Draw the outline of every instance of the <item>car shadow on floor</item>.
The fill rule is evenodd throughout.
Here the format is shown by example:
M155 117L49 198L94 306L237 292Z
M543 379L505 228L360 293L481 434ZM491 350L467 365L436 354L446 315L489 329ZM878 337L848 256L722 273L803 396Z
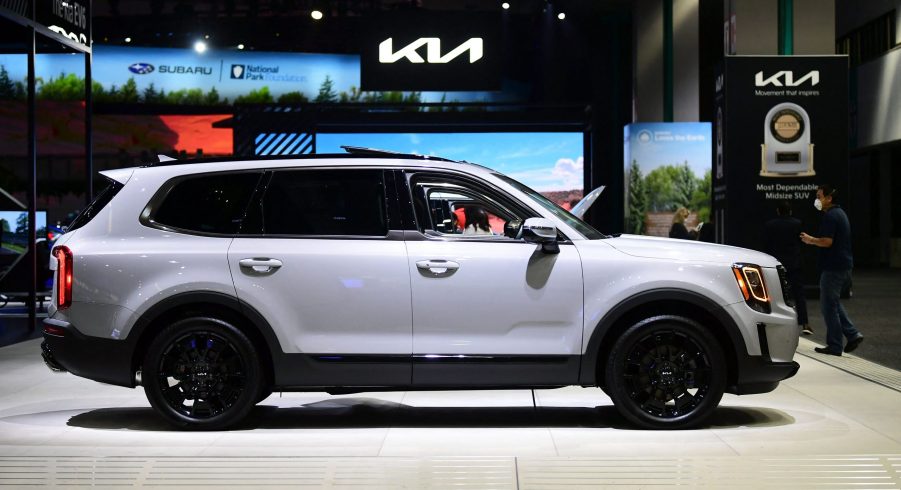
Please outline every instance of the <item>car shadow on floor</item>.
M255 407L248 418L230 430L279 429L342 429L408 427L431 428L541 428L545 427L568 428L608 428L624 430L636 430L612 406L588 407L416 407L370 398L343 398L334 400L326 400L295 407L279 407L265 404ZM122 429L140 431L165 431L178 430L165 422L150 408L131 407L96 409L73 416L68 421L69 426L96 429ZM752 407L718 407L703 428L724 429L743 427L768 427L788 425L796 421L787 413L775 409Z

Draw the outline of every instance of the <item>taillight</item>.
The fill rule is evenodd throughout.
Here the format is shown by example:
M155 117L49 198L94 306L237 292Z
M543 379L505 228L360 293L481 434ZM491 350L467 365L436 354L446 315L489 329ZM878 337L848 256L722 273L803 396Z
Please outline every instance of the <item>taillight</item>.
M55 286L57 290L57 305L58 309L64 309L71 306L72 300L73 270L73 255L67 246L58 246L53 249L52 253L57 260L57 280Z

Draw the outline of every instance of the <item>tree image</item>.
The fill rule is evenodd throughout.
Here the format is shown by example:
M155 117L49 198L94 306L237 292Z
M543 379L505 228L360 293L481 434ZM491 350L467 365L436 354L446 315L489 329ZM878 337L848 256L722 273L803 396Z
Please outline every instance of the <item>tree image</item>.
M653 170L647 174L645 181L649 200L648 205L648 210L653 212L674 211L677 207L677 194L675 182L678 180L679 172L676 166L664 165Z
M137 103L139 100L139 95L136 82L133 77L130 77L122 87L119 93L119 100L116 102L131 103Z
M676 207L683 207L690 208L692 197L697 187L696 178L688 165L687 160L681 165L676 167L676 173L674 182L675 202Z
M334 83L327 74L320 87L319 92L315 100L316 103L333 103L337 101L337 94L334 89Z
M0 65L0 99L13 99L18 98L15 83L10 78L7 70L6 70L4 65Z
M27 233L28 227L28 223L27 219L28 217L27 213L21 213L16 220L16 229L15 234L22 234Z
M143 90L141 100L146 103L161 103L163 100L163 96L160 92L156 90L154 84L150 83L148 87Z
M633 234L643 234L645 231L645 214L647 210L648 199L647 190L641 171L636 161L633 160L630 167L629 182L628 190L629 196L629 215L626 232Z
M246 96L239 96L235 98L235 103L273 103L273 98L269 91L268 86L264 86L259 89L251 90Z
M42 81L37 88L37 98L43 100L66 101L71 101L84 100L85 85L84 79L73 74L67 74L61 73L59 78L51 78L46 81Z

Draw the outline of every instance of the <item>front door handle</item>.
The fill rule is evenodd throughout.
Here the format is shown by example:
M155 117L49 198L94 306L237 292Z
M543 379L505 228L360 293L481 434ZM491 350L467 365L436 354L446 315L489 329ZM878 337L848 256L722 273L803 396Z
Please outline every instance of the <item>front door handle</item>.
M239 264L242 268L251 269L255 272L260 273L266 273L273 272L282 266L282 262L276 259L264 258L247 258L239 260Z
M422 260L416 262L417 267L420 271L427 272L434 276L447 276L451 275L459 269L460 265L456 262L444 260L432 259L434 260Z

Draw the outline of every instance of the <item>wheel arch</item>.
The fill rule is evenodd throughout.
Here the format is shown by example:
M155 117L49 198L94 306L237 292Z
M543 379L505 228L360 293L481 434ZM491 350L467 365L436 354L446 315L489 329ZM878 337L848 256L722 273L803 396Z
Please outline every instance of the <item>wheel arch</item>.
M617 338L628 328L642 319L662 315L673 315L684 316L699 323L712 333L723 349L723 354L727 364L727 388L736 385L738 378L738 360L743 356L747 356L745 343L738 326L729 314L721 307L707 297L691 291L667 288L646 291L625 299L612 308L600 321L592 333L582 359L579 383L584 386L603 386L605 362L599 362L607 358Z
M231 323L245 334L253 342L263 363L264 381L270 385L274 382L275 371L274 358L281 349L279 342L271 327L262 315L250 306L240 301L235 297L215 292L188 292L171 296L150 307L136 322L129 335L129 339L133 344L130 364L132 374L140 369L143 359L152 340L165 326L176 319L193 315L214 317Z

